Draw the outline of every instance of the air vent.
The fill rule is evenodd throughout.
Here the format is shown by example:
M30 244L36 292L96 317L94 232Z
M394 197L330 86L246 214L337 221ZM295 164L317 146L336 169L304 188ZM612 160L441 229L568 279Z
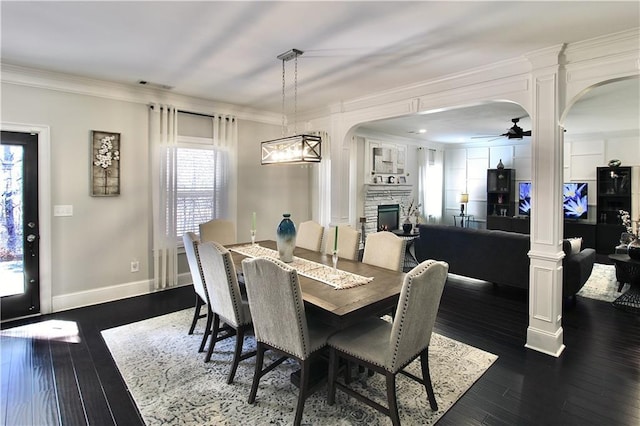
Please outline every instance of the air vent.
M151 82L143 80L141 80L137 82L139 85L166 90L171 90L175 87L172 86L156 83Z

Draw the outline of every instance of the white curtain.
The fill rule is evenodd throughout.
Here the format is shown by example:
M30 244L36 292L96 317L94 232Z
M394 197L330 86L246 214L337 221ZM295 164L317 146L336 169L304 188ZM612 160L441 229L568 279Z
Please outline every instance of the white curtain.
M422 205L421 209L421 213L428 223L438 223L441 221L442 211L443 187L443 159L442 152L432 149L421 147L418 150L418 202Z
M225 170L218 170L216 174L215 190L219 192L215 198L222 203L219 210L221 216L234 221L237 216L237 160L238 138L238 126L236 117L228 115L215 115L211 118L213 125L212 137L214 147L226 153L228 161L224 162Z
M150 108L150 141L152 184L153 229L154 284L156 289L161 289L177 285L177 246L175 212L176 170L177 122L178 111L172 106L153 104Z

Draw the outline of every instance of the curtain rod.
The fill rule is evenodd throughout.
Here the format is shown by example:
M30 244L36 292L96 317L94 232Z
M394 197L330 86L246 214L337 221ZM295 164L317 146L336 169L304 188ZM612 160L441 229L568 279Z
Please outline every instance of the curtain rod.
M212 118L223 118L227 120L234 120L235 118L236 117L231 118L227 117L216 116L208 114L188 111L177 109L177 112L186 114L198 116ZM154 105L152 104L148 106L152 109L154 109ZM164 107L160 107L161 110Z

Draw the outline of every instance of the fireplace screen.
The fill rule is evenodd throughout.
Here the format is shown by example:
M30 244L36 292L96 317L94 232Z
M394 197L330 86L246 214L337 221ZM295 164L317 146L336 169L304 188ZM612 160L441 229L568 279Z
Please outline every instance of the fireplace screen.
M399 229L399 214L400 208L399 204L395 204L391 205L378 205L377 224L377 231L391 231Z

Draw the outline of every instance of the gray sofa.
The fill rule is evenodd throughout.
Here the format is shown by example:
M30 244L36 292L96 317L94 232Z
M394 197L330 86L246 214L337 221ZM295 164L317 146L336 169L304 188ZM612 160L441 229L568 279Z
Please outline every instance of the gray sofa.
M528 289L529 285L529 262L528 252L530 248L530 235L496 230L484 230L438 225L419 225L419 237L415 242L415 254L419 262L429 259L445 260L449 265L449 272L455 274L491 282L500 285L504 285ZM595 260L595 250L587 248L576 254L571 254L570 244L568 240L563 240L563 248L565 255L563 262L563 297L574 296L582 287L590 276Z

